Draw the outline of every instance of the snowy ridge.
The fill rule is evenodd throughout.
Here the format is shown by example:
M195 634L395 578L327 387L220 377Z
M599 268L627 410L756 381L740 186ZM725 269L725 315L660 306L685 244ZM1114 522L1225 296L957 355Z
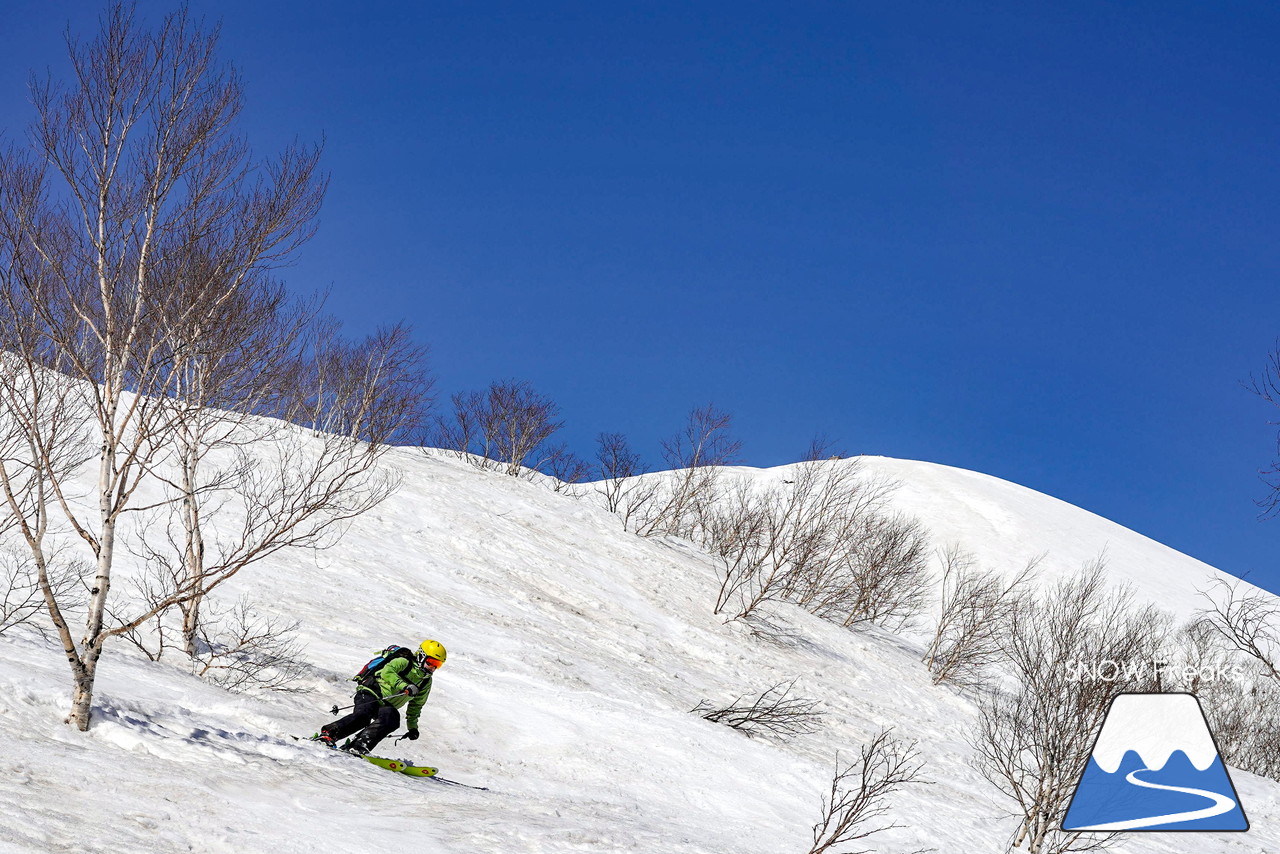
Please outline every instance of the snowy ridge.
M1105 561L1112 584L1131 588L1140 601L1153 603L1179 620L1186 620L1206 604L1201 594L1215 579L1236 583L1239 579L1106 518L1030 488L990 475L935 463L876 456L855 457L862 477L894 485L889 500L891 507L922 520L936 548L957 545L972 553L982 565L1012 573L1039 557L1038 573L1048 581L1065 576L1100 558ZM742 466L725 469L727 475L777 483L793 478L794 465L763 469ZM1244 582L1244 590L1256 589Z
M922 519L938 544L960 543L987 565L1014 571L1036 556L1045 556L1039 570L1048 577L1069 573L1102 556L1114 584L1131 587L1140 601L1149 602L1183 620L1206 604L1200 594L1215 578L1236 582L1237 578L1092 512L1018 484L989 475L943 465L881 457L861 457L861 463L866 473L895 481L901 485L893 497L893 505Z
M1197 770L1204 771L1215 761L1217 751L1199 704L1191 694L1163 695L1157 709L1143 702L1143 695L1121 695L1114 701L1092 755L1104 772L1114 773L1119 769L1127 751L1137 752L1147 768L1153 770L1162 770L1174 752L1182 750Z

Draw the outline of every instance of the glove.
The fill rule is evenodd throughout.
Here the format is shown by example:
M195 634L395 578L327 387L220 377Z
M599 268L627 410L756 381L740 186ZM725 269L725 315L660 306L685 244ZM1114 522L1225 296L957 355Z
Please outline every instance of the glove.
M417 740L420 734L417 728L407 730L406 737L410 740Z
M409 696L413 696L419 691L418 687L412 684L407 684L402 693Z

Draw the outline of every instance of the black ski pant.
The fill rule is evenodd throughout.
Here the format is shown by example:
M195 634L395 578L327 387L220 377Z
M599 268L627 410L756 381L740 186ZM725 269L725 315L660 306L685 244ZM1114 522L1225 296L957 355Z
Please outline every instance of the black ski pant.
M366 750L371 750L384 738L399 727L400 717L398 709L388 704L383 703L381 698L364 689L356 691L354 708L351 713L322 727L321 732L327 734L337 741L361 730L358 740Z

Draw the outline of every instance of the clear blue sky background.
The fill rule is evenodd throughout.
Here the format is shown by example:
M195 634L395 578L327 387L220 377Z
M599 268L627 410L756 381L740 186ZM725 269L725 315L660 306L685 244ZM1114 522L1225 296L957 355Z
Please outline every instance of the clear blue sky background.
M1241 388L1280 336L1280 7L1272 3L1096 2L556 3L194 1L193 10L224 23L222 48L249 85L244 129L262 153L323 136L332 183L319 233L287 276L300 289L332 286L331 305L358 331L405 318L431 346L442 393L483 386L495 378L525 378L561 404L569 442L588 455L598 431L623 431L656 463L658 443L694 405L711 401L732 412L752 465L794 461L817 431L836 437L847 451L934 461L994 474L1077 504L1280 592L1280 523L1257 522L1258 474L1275 453L1274 411ZM62 28L92 29L100 4L25 0L0 10L0 127L18 137L30 116L24 81L31 67L65 71ZM140 7L150 17L173 6L149 0Z

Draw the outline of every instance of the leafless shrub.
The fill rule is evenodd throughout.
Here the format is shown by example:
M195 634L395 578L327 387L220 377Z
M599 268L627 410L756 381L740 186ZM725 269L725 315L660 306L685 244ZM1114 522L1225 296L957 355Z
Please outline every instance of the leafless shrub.
M914 616L923 603L928 581L926 570L927 536L916 521L881 510L893 484L861 478L857 461L803 462L792 469L794 479L760 487L745 479L721 487L716 505L704 513L695 534L721 562L721 582L714 611L741 620L750 620L767 601L789 601L844 627L867 623L898 625Z
M793 480L761 487L741 478L722 491L714 511L707 513L699 532L702 543L722 560L721 584L714 611L718 614L728 610L734 619L745 619L766 602L787 599L812 610L819 609L841 557L860 520L881 502L884 492L859 480L857 463L826 464L813 462L798 464Z
M805 462L826 460L830 461L843 460L850 455L843 449L838 447L836 441L824 434L819 433L814 436L801 460Z
M45 601L40 579L32 560L25 550L11 545L0 545L0 635L19 626L43 636L48 634L48 626L42 618L45 614ZM51 590L64 601L71 602L81 586L81 577L84 573L83 566L63 558L60 550L53 553L46 571Z
M1274 406L1280 407L1280 345L1269 354L1267 367L1260 376L1252 376L1249 388L1262 399ZM1263 518L1280 515L1280 434L1277 434L1277 459L1259 473L1268 488L1268 493L1256 502L1261 509Z
M1280 781L1280 679L1277 675L1280 634L1280 608L1271 595L1249 587L1243 582L1214 579L1202 594L1208 604L1181 633L1178 662L1183 665L1181 688L1196 693L1203 701L1225 763Z
M37 619L41 610L48 615L50 598L70 617L82 611L86 598L81 580L87 573L84 563L77 560L66 545L66 528L58 522L61 487L81 468L91 453L86 450L88 414L83 398L69 378L7 353L31 331L0 324L0 577L0 631L18 625L32 627L42 635L58 624ZM0 266L0 283L15 270L11 267Z
M796 647L804 645L803 632L786 620L777 612L772 613L767 609L757 609L739 621L749 630L750 637L760 641L783 647Z
M1163 654L1160 673L1162 690L1178 690L1198 694L1210 689L1212 684L1247 679L1243 665L1248 663L1248 658L1226 643L1222 636L1202 614L1198 614L1179 628L1172 637L1170 649Z
M635 520L635 532L643 536L667 534L696 540L699 529L705 527L707 515L712 511L719 496L718 485L722 467L738 463L742 443L731 435L732 416L709 404L691 411L683 429L662 442L662 455L671 472L654 494L638 493L628 497L626 515Z
M43 595L33 563L28 555L12 548L8 544L18 522L13 515L0 505L0 635L18 625L30 622L41 613L44 606Z
M732 436L732 415L719 409L712 403L691 410L683 430L662 441L664 460L674 469L683 470L731 465L739 461L741 442Z
M880 625L898 629L912 623L926 603L930 583L927 566L930 543L927 532L919 521L901 514L872 513L862 518L856 534L836 568L829 594L813 612L846 627L864 624Z
M778 599L782 591L782 579L787 567L769 560L772 553L779 551L777 544L770 537L774 511L778 510L777 504L758 494L749 481L739 480L720 495L715 512L709 515L701 532L704 546L717 555L721 564L721 582L713 612L719 614L728 612L732 619L743 619L750 616L762 603Z
M991 690L981 698L973 743L978 771L1017 805L1018 826L1011 840L1009 850L1025 845L1030 854L1056 854L1105 848L1115 837L1059 830L1075 786L1082 775L1098 731L1112 699L1121 692L1156 689L1150 667L1122 669L1111 678L1093 678L1080 666L1101 662L1151 662L1159 656L1167 631L1167 619L1152 606L1138 607L1129 591L1109 591L1105 583L1105 562L1100 558L1075 576L1058 583L1039 599L1027 601L1007 615L1005 662L1013 678L1012 690Z
M553 480L552 487L554 492L565 494L575 498L581 497L583 493L583 484L591 478L592 466L569 449L567 445L561 443L547 447L541 456L544 461L540 468Z
M1163 656L1160 689L1187 691L1199 697L1224 763L1275 780L1280 780L1280 682L1272 676L1269 664L1250 652L1242 651L1221 622L1224 614L1238 614L1238 609L1229 603L1231 599L1259 595L1241 592L1240 585L1215 580L1216 592L1203 591L1213 605L1177 631L1171 650ZM1256 641L1245 646L1257 649Z
M283 388L273 413L286 420L309 428L318 434L338 436L383 448L394 445L419 445L426 439L434 382L427 368L427 348L413 341L411 329L405 323L383 327L359 340L343 336L339 322L327 317L307 322L302 330L303 349L278 368L271 384Z
M39 616L44 607L43 595L33 569L29 562L8 551L0 552L0 635Z
M989 669L1001 659L1006 614L1021 607L1041 557L1033 559L1019 572L1007 579L993 570L976 568L971 554L954 545L943 553L939 616L931 642L922 660L933 676L934 685L946 681L957 685L972 686L980 684Z
M606 509L621 516L624 530L632 530L634 519L641 518L660 491L660 484L657 480L640 477L648 472L640 455L633 450L625 436L619 433L602 433L597 436L596 469L597 481L595 485L596 492L603 497Z
M477 467L501 471L509 476L520 476L528 471L543 471L557 456L556 450L547 446L547 440L564 425L557 418L560 409L551 399L535 391L527 381L508 380L492 383L486 392L457 393L451 397L452 412L437 419L436 441L440 447L454 452Z
M734 728L750 737L766 735L784 739L817 731L821 726L822 713L817 711L818 701L792 696L797 679L775 684L756 696L741 695L724 708L717 708L705 699L691 711L708 720Z
M1219 682L1202 684L1199 694L1224 762L1232 766L1274 780L1280 780L1280 684L1266 677L1241 683Z
M307 672L302 657L302 646L296 634L300 623L262 615L248 599L243 598L224 612L212 607L208 618L201 623L199 645L193 661L197 675L234 692L242 692L255 689L289 693L300 693L306 690L297 686L297 681Z
M1218 577L1201 594L1208 604L1199 614L1203 627L1213 632L1227 647L1241 652L1262 667L1267 676L1273 679L1280 679L1280 611L1280 599L1255 589L1247 589L1243 582L1229 582Z
M1188 691L1197 695L1207 716L1223 761L1228 765L1273 779L1280 779L1280 682L1273 678L1263 663L1227 643L1220 632L1203 617L1186 624L1177 634L1172 651L1162 663L1163 689Z
M820 854L839 847L857 844L878 833L905 826L884 821L889 811L889 798L904 785L927 783L920 778L924 764L919 755L916 742L899 739L888 729L881 732L861 748L859 760L842 767L838 756L829 792L823 799L821 820L813 827L813 844L808 854ZM869 854L870 848L840 848L846 854ZM918 849L914 854L921 854L926 849Z
M484 398L477 392L459 392L450 396L451 411L447 414L437 416L433 441L439 448L451 451L461 458L481 468L490 469L497 467L497 462L489 458L486 447L481 441L481 411L484 405Z

